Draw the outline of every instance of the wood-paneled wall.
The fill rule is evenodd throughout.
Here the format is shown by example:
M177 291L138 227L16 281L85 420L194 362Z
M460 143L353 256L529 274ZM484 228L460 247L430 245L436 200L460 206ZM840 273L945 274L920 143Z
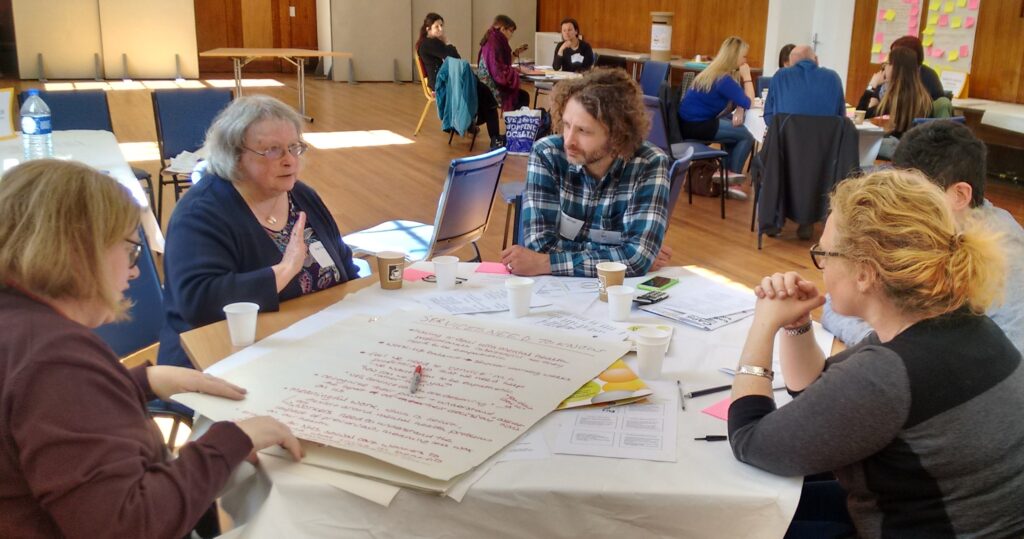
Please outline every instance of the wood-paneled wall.
M220 47L264 47L317 49L316 0L194 0L196 21L196 35L199 52ZM245 66L245 72L290 72L294 70L293 66L280 60L258 59ZM200 72L232 72L232 63L229 58L200 58ZM291 17L289 11L294 6L295 16ZM315 66L315 62L310 64L310 70Z
M578 21L585 40L595 47L644 52L650 51L650 11L667 11L675 13L672 38L672 54L691 59L695 54L708 55L716 54L723 40L732 35L739 36L749 43L748 61L751 67L762 67L768 7L768 0L628 0L538 0L538 31L556 32L560 30L559 23L563 18L572 17Z

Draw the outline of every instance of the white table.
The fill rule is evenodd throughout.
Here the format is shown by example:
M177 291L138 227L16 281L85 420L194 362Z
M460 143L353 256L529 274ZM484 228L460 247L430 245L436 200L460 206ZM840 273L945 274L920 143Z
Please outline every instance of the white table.
M879 152L885 132L882 128L866 121L859 125L855 125L859 136L859 146L860 166L865 167L872 166ZM746 111L744 118L744 125L758 143L763 143L767 128L763 117L764 111L763 107L754 107Z
M952 102L954 109L964 109L982 111L981 124L991 126L1018 133L1024 134L1024 104L1002 102L973 98L966 98L962 99L954 99Z
M722 537L775 538L783 536L799 499L802 479L776 476L736 461L727 442L693 441L693 437L727 433L726 423L699 411L729 395L722 393L689 400L678 421L678 461L674 463L562 455L553 455L545 460L500 462L470 489L462 502L403 489L387 508L323 483L295 476L277 475L274 482L261 470L222 498L223 507L240 523L248 523L225 537L474 537ZM678 325L664 367L665 380L681 379L689 390L731 383L730 378L715 369L736 364L751 318L713 332ZM384 291L374 284L277 334L278 347L287 334L296 339L324 325L355 315L385 315L400 308L423 308L414 299L437 291L434 284L406 281L401 291ZM597 301L595 293L557 299L554 306L607 321L607 304ZM535 426L552 442L561 416L555 411ZM634 309L632 321L670 322ZM474 264L460 264L460 276L478 279ZM670 277L684 271L677 267L659 272ZM488 286L500 286L501 277L490 276ZM506 312L487 316L511 320ZM777 392L780 401L789 398Z
M142 225L152 250L163 253L164 246L164 237L149 205L149 201L143 189L123 155L113 134L107 131L91 130L53 131L53 148L55 157L76 160L108 174L130 190L133 197L142 208ZM3 161L5 170L23 159L23 148L20 134L16 138L0 141L0 157Z

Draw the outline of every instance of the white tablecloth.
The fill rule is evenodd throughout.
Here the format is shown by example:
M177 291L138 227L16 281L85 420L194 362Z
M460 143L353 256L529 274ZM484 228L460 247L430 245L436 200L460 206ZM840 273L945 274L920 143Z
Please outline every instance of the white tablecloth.
M860 163L862 167L872 166L878 154L884 134L884 129L866 121L859 125L855 125L859 135L859 149ZM757 142L762 143L766 134L767 128L763 116L763 107L755 107L746 111L744 118L744 125L753 136Z
M1018 133L1024 133L1024 105L1015 103L1002 102L973 98L953 99L953 108L977 110L983 111L981 124L1000 128Z
M113 134L107 131L91 130L53 131L53 147L55 157L73 159L105 172L129 189L135 199L143 208L142 224L152 249L163 253L164 239L142 187L124 157ZM0 141L0 158L3 162L5 170L23 159L23 150L20 132L16 138Z
M727 433L726 423L699 411L729 395L721 393L689 400L678 421L678 461L674 463L563 455L552 455L549 459L500 462L471 488L462 502L403 489L387 508L331 486L295 476L277 477L275 484L262 472L252 475L221 500L238 523L250 523L229 533L229 537L261 538L296 537L548 537L702 537L778 538L784 534L799 499L802 478L781 478L736 461L727 442L693 441L693 437ZM710 333L678 324L664 368L664 380L681 379L688 390L731 383L717 368L736 365L751 318ZM287 334L296 339L330 323L355 315L384 315L400 308L424 308L413 299L437 291L434 284L406 281L402 290L388 292L373 285L278 334L277 340ZM607 305L596 299L596 293L559 298L554 306L607 321ZM502 277L472 273L476 264L460 264L460 276L473 277L468 286L483 278L488 286L500 286ZM552 444L559 425L559 412L552 413L536 426ZM668 322L634 309L632 321ZM670 277L684 271L672 267L659 273ZM241 353L258 353L259 343ZM510 321L508 313L490 315ZM777 391L780 401L789 398Z

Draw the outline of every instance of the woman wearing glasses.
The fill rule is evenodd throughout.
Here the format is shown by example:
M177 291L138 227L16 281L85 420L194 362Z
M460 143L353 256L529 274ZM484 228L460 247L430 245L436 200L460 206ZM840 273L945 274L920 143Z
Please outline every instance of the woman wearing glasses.
M148 400L194 391L241 400L245 390L195 370L164 366L126 369L92 328L124 318L129 305L123 294L138 271L135 266L140 253L138 208L128 191L106 176L79 163L37 159L9 170L0 184L0 350L0 537L186 537L225 485L231 471L256 450L281 443L298 459L301 447L286 426L266 416L236 422L218 422L194 442L181 447L177 458L172 460L145 408Z
M301 139L302 119L293 109L278 100L263 95L237 98L217 117L207 134L206 146L209 150L207 174L179 200L168 225L164 262L166 322L162 331L158 360L160 364L191 365L180 345L179 333L224 319L223 306L240 300L259 304L262 311L276 311L281 301L322 290L359 277L350 249L342 242L340 231L326 206L313 189L298 180L302 155L308 147Z
M756 289L758 297L753 324L741 356L729 413L729 437L737 459L774 473L793 476L834 472L842 489L834 488L836 506L846 505L858 537L937 536L1020 537L1024 529L1024 375L1020 353L983 311L1001 295L1004 269L998 238L974 222L959 231L940 189L917 172L890 170L840 182L831 198L832 209L819 244L812 249L813 262L821 271L836 312L866 319L876 331L863 342L826 360L814 340L809 313L824 303L824 294L794 271L766 277ZM776 410L772 395L772 349L779 332L781 368L794 402ZM809 526L806 520L824 520L798 510L794 525ZM805 494L800 503L828 505L827 501Z

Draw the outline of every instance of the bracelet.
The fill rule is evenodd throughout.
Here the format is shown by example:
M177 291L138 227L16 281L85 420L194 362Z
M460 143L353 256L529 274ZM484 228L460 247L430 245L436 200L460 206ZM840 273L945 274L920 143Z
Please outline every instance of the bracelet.
M772 370L757 366L747 365L740 365L739 369L736 370L735 375L749 375L758 376L766 378L770 381L774 381L774 374Z
M748 83L752 83L752 80L746 79L742 81L744 84Z
M809 332L812 327L812 322L809 320L808 322L798 327L794 328L789 328L785 329L786 336L799 336Z

